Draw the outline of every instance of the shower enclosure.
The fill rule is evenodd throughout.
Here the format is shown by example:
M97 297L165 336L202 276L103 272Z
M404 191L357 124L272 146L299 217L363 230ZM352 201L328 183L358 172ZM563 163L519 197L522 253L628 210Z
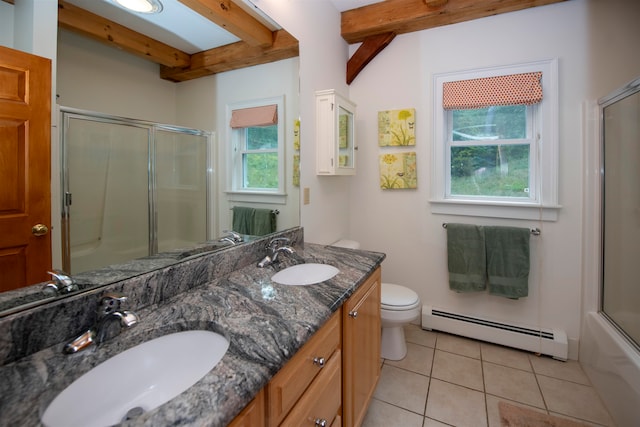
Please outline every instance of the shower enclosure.
M205 131L164 125L61 107L62 130L61 141L62 156L63 268L73 274L178 248L185 247L207 240L209 234L208 217L209 200L208 177L211 134Z
M640 281L637 267L640 250L640 163L640 78L601 101L602 145L602 256L601 311L636 348L640 351Z

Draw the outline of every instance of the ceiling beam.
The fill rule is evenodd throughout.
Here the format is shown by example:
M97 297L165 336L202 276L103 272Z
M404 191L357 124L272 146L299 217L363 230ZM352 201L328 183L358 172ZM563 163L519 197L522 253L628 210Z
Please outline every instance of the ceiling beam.
M284 30L274 31L274 41L271 47L257 47L241 41L191 55L191 66L184 68L172 68L161 66L160 74L161 78L177 82L189 80L246 67L267 63L299 56L299 45L297 39Z
M190 63L190 55L182 51L129 29L123 26L75 6L63 0L58 0L58 25L63 28L118 48L148 60L170 67L187 67Z
M391 32L401 34L457 23L533 7L557 3L565 0L428 0L388 0L342 12L341 31L342 37L350 44L362 42L369 37Z
M353 55L348 61L347 66L347 76L346 81L349 85L356 77L376 55L382 51L395 37L395 33L392 32L368 37L364 41Z
M251 46L267 47L272 45L273 41L273 35L271 30L230 0L179 0L180 2L226 30Z

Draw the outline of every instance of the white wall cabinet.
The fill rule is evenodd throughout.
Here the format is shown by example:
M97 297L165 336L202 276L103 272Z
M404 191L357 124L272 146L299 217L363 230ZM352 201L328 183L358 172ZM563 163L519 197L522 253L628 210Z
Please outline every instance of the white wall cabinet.
M355 137L355 115L356 105L333 90L316 91L316 175L356 175L356 159L357 147Z

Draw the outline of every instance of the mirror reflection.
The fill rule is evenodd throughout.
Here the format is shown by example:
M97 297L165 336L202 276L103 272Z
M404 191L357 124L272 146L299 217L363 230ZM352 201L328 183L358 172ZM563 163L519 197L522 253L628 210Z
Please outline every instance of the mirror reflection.
M52 194L59 197L59 203L54 199L52 204L53 216L67 220L74 216L72 209L84 210L87 217L76 226L53 222L53 267L71 271L81 291L104 285L91 270L100 265L87 263L77 268L62 261L73 245L78 248L77 254L87 253L103 244L101 259L121 264L130 276L160 268L188 257L236 244L225 231L233 229L233 208L254 208L278 212L276 230L280 231L299 225L299 188L294 183L294 158L300 154L293 147L295 121L299 119L298 108L298 56L219 73L176 83L162 78L159 65L59 27L56 66L56 93L59 107L67 112L88 111L110 117L123 118L169 126L149 131L160 135L155 149L165 156L155 161L157 192L134 191L134 176L149 176L149 157L136 158L128 153L117 159L115 154L105 152L104 140L87 129L80 131L88 136L89 143L79 149L97 148L97 153L72 160L78 168L77 179L81 181L90 173L102 177L97 183L83 189L90 196L82 200L62 185L62 175L65 165L52 169ZM230 189L229 140L228 106L242 102L251 102L276 96L284 98L285 189L275 198L258 191L239 194ZM41 283L0 295L0 316L41 303L43 298L55 298L50 289L44 291ZM209 152L204 155L200 143L185 143L182 152L175 141L182 138L173 131L178 128L192 129L198 138L209 139ZM115 205L126 206L125 213L116 215L110 226L99 217ZM125 230L126 239L118 251L105 244L118 231ZM149 194L155 194L157 206L150 214L134 217L132 206L139 205L140 210L149 211ZM52 157L62 159L62 143L54 135ZM117 180L125 188L111 193L103 190L111 180ZM168 227L149 232L149 223L163 218ZM132 150L131 135L120 135L119 143ZM206 164L206 181L192 169ZM61 111L57 125L61 133L65 125ZM140 129L127 123L127 132L137 133ZM107 178L107 168L116 172L112 178ZM135 243L126 241L140 233ZM143 144L133 151L145 152ZM69 235L68 244L63 244L67 231ZM105 125L93 121L90 127ZM119 256L130 250L129 256Z

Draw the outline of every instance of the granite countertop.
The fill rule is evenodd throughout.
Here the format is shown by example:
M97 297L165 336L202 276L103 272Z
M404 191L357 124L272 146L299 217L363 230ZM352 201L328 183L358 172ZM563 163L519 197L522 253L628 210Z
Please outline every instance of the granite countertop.
M174 297L159 305L150 306L140 310L130 307L140 318L139 324L100 346L74 355L62 355L62 343L0 367L0 389L5 410L0 416L0 425L38 426L43 412L57 394L81 375L107 359L141 342L176 331L195 329L211 330L226 336L230 342L230 348L218 365L192 387L167 403L132 420L124 422L122 426L225 426L238 414L284 365L381 263L385 254L306 243L299 253L309 262L320 262L336 266L341 272L324 283L308 286L287 286L271 283L270 278L275 272L272 268L258 268L253 264ZM273 294L263 295L263 285L273 286Z

